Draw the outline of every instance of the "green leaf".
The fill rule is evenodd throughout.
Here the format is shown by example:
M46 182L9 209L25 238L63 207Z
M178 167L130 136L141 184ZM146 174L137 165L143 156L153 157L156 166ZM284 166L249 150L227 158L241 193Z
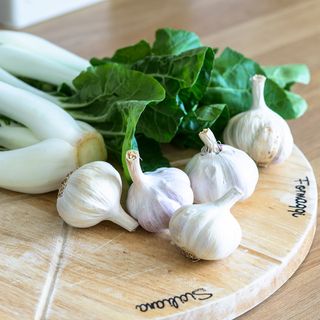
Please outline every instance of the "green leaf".
M114 62L126 64L130 64L130 65L147 56L151 54L151 48L149 44L149 43L144 40L142 40L137 43L131 46L126 47L124 48L118 49L112 57L111 60Z
M283 89L279 87L277 83L269 79L267 79L265 86L264 95L267 106L274 111L280 115L285 119L293 119L297 118L303 114L306 110L307 106L304 100L299 96Z
M149 43L144 40L142 40L137 43L133 45L126 47L118 49L111 58L101 58L103 59L95 58L90 59L90 63L94 66L102 65L109 62L114 62L122 64L131 65L141 59L151 54L151 48L149 44Z
M214 57L215 55L214 51L210 49L206 51L206 54L204 58L202 67L198 77L195 83L189 88L185 88L180 91L179 95L183 103L186 110L188 111L192 109L196 105L197 105L204 95L210 82L210 79L214 61Z
M254 61L245 57L241 54L227 47L223 52L215 61L215 65L211 75L210 83L206 92L200 104L207 104L224 103L228 105L231 117L250 108L252 103L251 84L252 75L259 74L265 75L263 69ZM271 79L267 79L264 94L267 105L285 119L294 119L301 115L305 110L305 106L299 98L290 96L287 91L280 87L276 82Z
M215 105L208 105L202 106L196 109L191 111L185 116L179 129L177 139L175 139L175 144L186 147L199 148L204 144L201 141L198 136L199 132L206 128L211 128L215 134L220 133L218 130L219 126L214 127L217 122L220 122L224 127L229 119L227 105L217 104Z
M165 81L169 80L174 80L179 82L182 88L186 88L190 87L194 84L198 77L204 62L205 57L208 50L213 50L207 47L201 47L199 48L193 49L182 53L178 55L152 56L148 56L144 59L137 62L133 67L134 69L153 76L158 79L165 83Z
M260 66L255 62L245 57L241 54L227 47L220 56L215 61L214 67L211 75L211 79L207 90L201 102L203 104L227 104L229 108L230 114L232 116L240 112L248 110L251 105L252 100L251 93L251 77L256 74L264 74L264 73Z
M295 118L297 118L303 115L306 111L308 107L306 100L305 100L299 95L292 92L286 91L286 94L290 101L292 106L292 108L294 111Z
M139 122L139 132L143 133L148 137L162 143L170 142L176 133L183 117L186 113L185 107L180 96L181 89L186 89L190 90L189 95L195 96L198 94L201 96L200 90L205 91L207 78L210 71L210 67L213 63L207 61L213 58L213 53L212 49L205 47L195 49L190 50L176 56L149 56L144 59L137 62L133 67L134 69L153 76L159 81L166 91L166 99L159 104L153 105L144 112Z
M197 48L202 46L201 42L199 38L195 33L183 30L174 29L168 28L163 28L165 29L160 29L156 31L156 38L152 48L152 53L156 55L177 55L182 53L182 52Z
M169 163L168 159L163 156L160 145L155 141L146 137L143 135L137 135L137 140L139 152L141 159L141 166L143 171L153 171L157 169L157 168L166 167L170 167L170 163Z
M128 179L128 174L125 163L125 155L126 151L135 147L135 143L134 136L137 123L141 114L149 103L154 102L158 102L164 99L165 93L161 85L153 78L140 72L130 70L123 66L113 63L107 63L107 64L95 67L90 67L76 78L73 83L77 93L69 100L70 104L74 101L87 105L85 107L69 110L69 113L76 119L87 121L97 128L104 135L107 148L114 152L121 152L122 156L122 163Z
M267 77L275 82L282 88L290 88L292 84L296 83L307 84L310 82L310 74L309 70L307 66L303 64L286 64L288 65L270 66L264 66L263 69Z
M100 58L94 57L90 59L90 64L93 66L100 66L113 61L110 60L112 59L108 57Z
M213 124L210 128L213 132L215 135L216 139L221 140L222 140L222 138L223 132L225 128L231 117L230 118L230 113L229 109L227 105L225 105L219 117Z
M161 143L165 143L170 142L176 133L178 129L183 117L185 113L181 110L178 103L174 99L166 98L165 100L157 104L153 104L146 108L142 114L139 121L138 126L138 132L144 134L148 137L156 141Z
M194 111L189 112L184 118L180 130L181 132L196 133L198 134L201 131L206 128L211 128L212 126L219 117L223 111L226 105L220 104L213 105L205 105L198 108Z

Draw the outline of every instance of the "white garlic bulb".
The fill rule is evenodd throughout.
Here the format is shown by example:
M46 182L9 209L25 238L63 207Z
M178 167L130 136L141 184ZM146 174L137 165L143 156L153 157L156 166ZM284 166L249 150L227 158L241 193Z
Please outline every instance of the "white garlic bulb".
M289 127L285 120L280 116L267 107L264 98L264 87L266 78L261 75L255 75L252 79L252 85L253 103L250 110L239 114L232 118L225 129L223 136L224 142L244 151L260 166L267 166L272 163L280 163L286 160L291 154L293 146L293 138Z
M227 145L222 145L217 142L214 135L210 129L205 129L198 135L205 144L200 153L196 154L188 163L185 170L189 177L194 194L194 199L195 203L202 203L215 201L224 195L231 187L237 187L242 193L242 200L251 196L255 189L259 176L258 170L255 163L245 152Z
M70 225L75 227L84 228L95 225L104 220L109 220L119 225L129 231L133 231L139 224L124 211L120 204L120 200L122 188L122 182L119 173L109 163L101 161L95 161L85 165L72 172L64 181L59 191L57 202L57 209L59 214L64 221Z
M162 230L168 228L169 222L172 215L177 209L184 205L193 204L193 194L188 176L182 170L175 168L160 168L152 172L147 172L143 173L141 169L139 155L138 151L131 150L126 153L126 160L129 172L133 182L129 189L127 201L127 208L131 215L138 220L139 224L146 230L150 232L157 232Z
M182 207L176 211L170 221L169 228L172 239L177 246L182 249L183 254L193 259L214 260L222 259L230 255L238 246L241 240L242 232L239 224L230 212L230 209L236 201L240 199L242 195L238 189L233 188L227 192L224 196L215 202L202 204L196 204Z

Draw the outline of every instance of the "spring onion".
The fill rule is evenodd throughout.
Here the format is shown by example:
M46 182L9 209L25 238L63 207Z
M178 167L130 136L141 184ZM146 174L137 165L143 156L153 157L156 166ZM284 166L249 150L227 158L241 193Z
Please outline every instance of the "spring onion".
M61 182L67 174L85 163L106 158L106 150L102 136L89 125L76 122L69 114L53 103L29 92L0 81L0 113L22 125L0 126L0 139L1 145L7 148L19 148L19 149L0 152L0 187L15 191L30 193L42 193L52 191L58 188Z

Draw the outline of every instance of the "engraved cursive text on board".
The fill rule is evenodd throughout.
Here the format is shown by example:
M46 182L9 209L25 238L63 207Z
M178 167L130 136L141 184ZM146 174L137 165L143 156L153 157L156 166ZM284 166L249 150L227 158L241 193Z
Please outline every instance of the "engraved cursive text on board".
M301 179L295 180L296 183L295 188L295 204L289 206L288 212L290 212L292 216L296 218L300 216L305 215L307 206L307 200L306 196L307 188L310 184L309 178L306 176L305 178Z
M207 290L203 288L200 288L196 289L191 292L187 292L183 294L179 295L148 303L140 304L141 305L137 305L134 307L142 312L147 312L148 310L161 309L165 308L166 307L170 307L179 308L180 305L185 303L189 301L190 300L205 300L210 299L213 295L212 293L205 291Z

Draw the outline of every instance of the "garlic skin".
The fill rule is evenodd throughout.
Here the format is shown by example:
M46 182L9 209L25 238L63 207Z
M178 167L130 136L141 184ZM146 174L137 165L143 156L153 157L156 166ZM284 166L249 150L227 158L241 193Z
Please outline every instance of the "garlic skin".
M266 79L263 75L255 75L252 79L252 85L253 103L250 110L239 114L233 117L229 122L223 133L224 142L244 151L256 162L258 166L267 167L269 164L282 163L291 155L293 147L293 138L289 127L285 120L276 113L269 109L264 100L264 87Z
M234 188L227 192L224 196L215 202L202 204L196 204L182 207L176 211L170 221L169 228L172 240L182 251L186 256L193 259L214 260L218 260L223 259L230 255L239 245L242 237L242 233L240 225L230 212L230 208L242 197L241 193L238 189Z
M182 206L193 203L193 194L188 176L182 170L175 168L160 168L152 172L147 172L143 173L141 169L139 155L138 151L130 150L126 154L126 161L131 178L133 182L129 189L127 201L127 209L132 216L137 219L140 225L146 230L150 232L157 232L167 228L171 217L176 210Z
M96 161L87 164L74 171L65 179L60 188L57 201L57 210L62 219L67 223L72 226L80 228L85 228L93 226L104 220L109 220L119 225L129 231L133 231L139 224L125 212L121 206L120 201L122 186L122 182L119 173L109 163L101 161Z
M243 193L241 200L245 200L253 194L259 177L258 169L255 163L245 152L227 145L222 145L217 142L214 135L210 129L205 129L198 135L205 144L200 153L196 154L188 163L185 170L189 177L194 194L194 199L195 203L201 203L212 202L220 198L233 187L238 188Z

